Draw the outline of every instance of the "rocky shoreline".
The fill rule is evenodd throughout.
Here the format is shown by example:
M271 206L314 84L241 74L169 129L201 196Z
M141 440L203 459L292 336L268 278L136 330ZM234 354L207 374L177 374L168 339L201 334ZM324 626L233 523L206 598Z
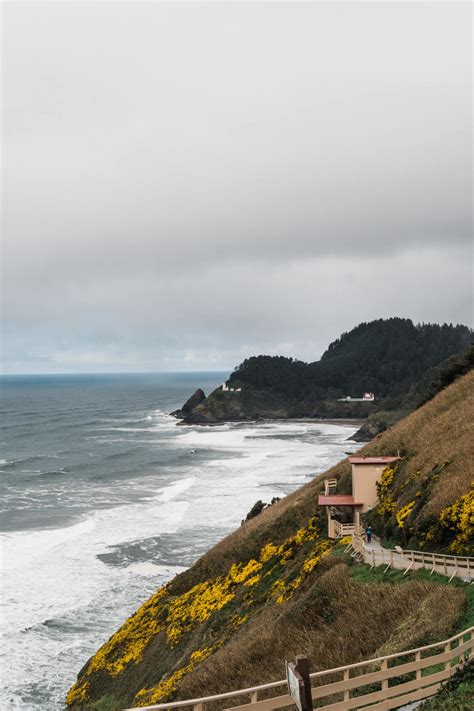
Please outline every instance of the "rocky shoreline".
M300 403L284 402L274 397L269 398L267 394L248 389L244 392L230 393L217 389L207 397L202 389L198 388L182 407L170 413L179 420L179 425L217 426L226 423L281 421L345 424L360 426L352 439L356 441L369 441L372 437L372 425L367 424L367 416L374 408L372 403L324 402L311 404L311 412L301 412L302 408Z

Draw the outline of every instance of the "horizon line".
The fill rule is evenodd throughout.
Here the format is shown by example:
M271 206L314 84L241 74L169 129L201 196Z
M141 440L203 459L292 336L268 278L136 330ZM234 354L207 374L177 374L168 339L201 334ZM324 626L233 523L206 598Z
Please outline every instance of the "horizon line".
M88 371L48 372L30 372L0 373L0 378L7 377L23 377L46 376L73 376L82 375L87 376L98 375L144 375L167 374L173 375L194 374L194 373L201 374L207 373L212 374L221 374L227 372L232 372L233 368L228 369L208 370L169 370L151 371Z

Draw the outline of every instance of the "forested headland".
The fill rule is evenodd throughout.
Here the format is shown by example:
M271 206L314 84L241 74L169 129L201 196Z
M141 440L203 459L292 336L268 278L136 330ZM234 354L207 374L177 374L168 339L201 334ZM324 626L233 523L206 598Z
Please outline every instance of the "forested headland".
M283 356L259 355L248 358L235 368L227 382L234 391L227 392L217 389L207 397L201 392L174 414L188 424L210 424L218 422L268 418L276 419L295 418L362 418L375 417L378 412L406 412L423 403L430 387L436 394L436 377L444 385L463 368L462 361L453 361L449 367L446 361L453 357L470 360L468 352L472 335L468 326L448 324L415 324L409 319L395 317L363 322L331 343L319 361L309 363ZM375 401L360 402L343 398L360 398L366 392L374 393Z

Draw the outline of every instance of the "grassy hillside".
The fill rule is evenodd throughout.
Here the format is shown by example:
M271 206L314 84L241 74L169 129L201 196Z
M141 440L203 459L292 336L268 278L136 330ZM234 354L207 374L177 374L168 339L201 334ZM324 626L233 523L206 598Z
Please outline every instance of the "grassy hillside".
M369 415L367 420L352 439L362 442L368 441L431 399L439 392L474 368L474 345L470 345L465 351L450 357L438 365L430 368L424 376L418 382L414 384L406 395L395 398L387 398L380 403L377 410Z
M252 519L212 549L193 566L156 593L87 663L67 698L70 708L103 711L213 693L281 678L285 658L307 652L314 670L350 663L383 652L397 651L442 638L467 625L474 614L474 597L470 587L458 581L448 586L446 580L420 571L404 578L397 572L385 576L351 564L340 545L335 545L325 538L323 513L316 504L323 478L319 477ZM441 545L447 549L472 550L474 527L471 507L473 470L474 372L469 372L422 407L360 450L365 455L402 453L400 468L385 474L379 510L374 513L384 533L424 548ZM345 459L327 473L339 480L341 492L350 488L350 465Z

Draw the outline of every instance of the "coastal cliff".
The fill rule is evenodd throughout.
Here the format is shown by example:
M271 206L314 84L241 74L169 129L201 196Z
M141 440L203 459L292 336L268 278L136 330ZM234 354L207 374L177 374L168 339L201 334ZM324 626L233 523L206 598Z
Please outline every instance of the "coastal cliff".
M77 711L117 711L131 705L138 706L217 693L281 678L285 659L304 652L310 656L313 670L341 665L443 639L466 625L466 619L474 614L474 603L467 584L414 572L405 577L395 571L384 576L354 563L344 552L344 545L327 539L324 511L316 504L326 476L337 480L340 493L350 493L350 463L345 459L326 473L255 516L209 551L192 566L155 593L85 665L67 696L68 707ZM409 547L472 555L474 540L472 469L474 450L471 424L474 419L474 371L469 372L359 451L362 456L400 453L401 461L383 472L378 505L371 514L375 530ZM360 615L362 609L370 610L370 615Z
M170 414L182 420L183 424L197 424L204 425L251 420L270 419L274 420L311 418L316 419L365 419L370 414L376 411L376 405L372 402L350 402L326 401L302 402L297 399L288 397L281 393L259 387L235 379L230 381L237 387L241 386L241 391L224 391L220 386L191 410L185 412L183 408Z
M358 435L359 441L366 441L381 432L421 403L417 388L431 370L468 347L471 335L467 326L425 324L416 326L408 319L392 318L363 323L330 344L320 361L309 364L279 356L258 356L247 359L236 368L227 381L228 389L218 388L206 397L200 390L179 410L172 413L186 424L207 424L264 419L294 419L303 418L326 419L371 419ZM374 393L376 398L360 401L364 392ZM377 418L379 412L392 413Z

